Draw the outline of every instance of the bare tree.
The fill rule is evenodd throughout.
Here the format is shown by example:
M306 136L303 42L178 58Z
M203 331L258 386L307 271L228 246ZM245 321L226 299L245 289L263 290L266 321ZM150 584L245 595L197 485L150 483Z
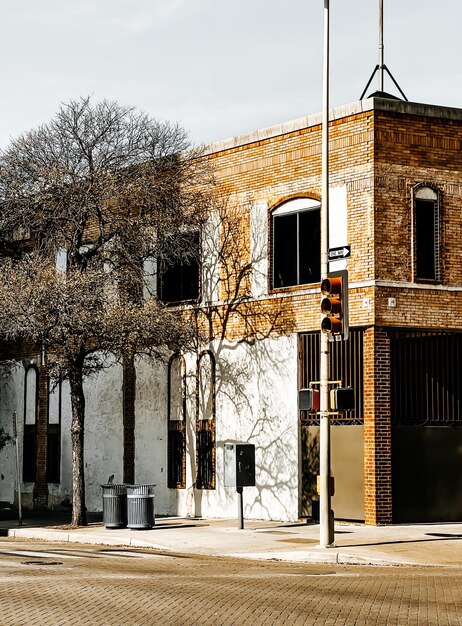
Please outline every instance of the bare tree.
M143 113L106 101L93 105L88 97L62 106L52 122L15 139L0 156L0 300L1 332L6 339L35 341L44 355L51 374L69 380L72 410L73 525L86 525L83 445L84 437L85 402L82 380L103 368L107 354L128 356L142 352L160 358L166 346L177 347L187 345L194 331L181 314L167 308L154 298L143 299L145 262L162 257L166 263L184 253L185 237L177 236L186 229L200 228L209 208L208 191L211 181L205 160L189 147L186 134L180 127L155 121Z
M282 334L287 331L293 319L293 313L289 305L281 301L269 304L266 298L261 299L252 294L252 284L255 280L259 265L267 254L261 239L266 240L267 234L266 229L257 229L251 245L250 222L250 209L248 203L239 204L233 201L232 196L222 187L215 196L213 206L213 216L207 224L204 245L204 282L209 286L208 303L207 295L195 311L197 322L196 339L209 343L213 340L219 340L218 351L229 340L244 344L253 344L255 341Z

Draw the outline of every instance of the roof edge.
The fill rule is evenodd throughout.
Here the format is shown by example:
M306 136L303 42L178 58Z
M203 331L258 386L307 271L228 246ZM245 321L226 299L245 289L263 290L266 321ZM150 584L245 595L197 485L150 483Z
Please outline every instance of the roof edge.
M371 111L381 111L451 120L462 121L462 108L449 107L384 98L372 97L333 108L329 112L329 120L334 121ZM204 154L212 154L245 146L245 145L269 139L282 135L319 125L322 123L322 113L316 113L279 124L222 140L204 146Z

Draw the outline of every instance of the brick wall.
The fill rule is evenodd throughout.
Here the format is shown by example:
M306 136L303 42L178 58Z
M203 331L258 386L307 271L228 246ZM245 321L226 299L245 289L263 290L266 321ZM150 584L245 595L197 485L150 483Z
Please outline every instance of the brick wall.
M391 465L391 432L390 409L390 344L389 339L384 329L371 327L367 329L364 335L364 480L365 506L365 522L372 525L392 523Z
M364 432L365 460L365 509L367 524L388 524L392 521L390 411L390 368L389 343L385 327L399 327L462 330L459 319L461 314L462 258L460 251L460 236L462 229L462 117L461 111L395 102L376 101L362 111L339 116L331 123L330 146L330 186L346 186L348 206L348 238L352 251L348 264L350 283L349 301L351 326L366 328L364 351L365 419ZM321 197L321 128L318 122L286 132L264 131L255 141L251 136L210 154L219 179L241 208L261 201L271 210L289 198L300 196ZM442 284L426 285L413 283L412 188L419 183L430 183L440 191L442 199L441 239ZM319 330L319 285L272 290L256 303L246 302L247 313L254 312L254 326L259 327L263 335ZM246 327L240 316L230 316L226 330L230 340L245 337ZM245 237L250 237L244 209L242 220ZM249 244L240 247L243 260L248 260ZM219 315L215 320L215 330L220 330Z
M321 125L317 125L212 153L210 157L224 191L232 197L233 215L232 219L236 219L236 205L240 208L239 224L240 230L239 251L242 266L250 261L249 250L250 227L249 223L250 205L263 201L271 210L289 198L308 196L319 200L321 192ZM352 242L352 256L349 263L350 282L366 280L374 276L373 185L374 121L373 112L369 111L337 120L331 123L330 145L331 149L331 186L347 186L349 225L348 239ZM263 314L261 318L263 326L277 313L285 318L285 323L275 325L274 334L284 334L295 331L303 332L318 329L320 320L319 303L319 286L311 285L307 287L292 287L274 290L269 289L269 297L258 305ZM352 325L358 326L373 323L373 307L363 307L363 299L373 297L373 290L367 287L353 288L350 294L350 319ZM243 331L242 320L230 320L228 327L230 338L236 338ZM221 297L226 300L226 293L222 288Z

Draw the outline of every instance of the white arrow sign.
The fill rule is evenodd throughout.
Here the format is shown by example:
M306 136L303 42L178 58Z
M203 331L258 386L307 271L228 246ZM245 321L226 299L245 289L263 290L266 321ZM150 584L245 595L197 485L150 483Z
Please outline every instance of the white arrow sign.
M329 249L329 253L328 254L329 260L334 260L347 258L350 256L351 252L351 247L349 246L340 246L342 247L333 248Z

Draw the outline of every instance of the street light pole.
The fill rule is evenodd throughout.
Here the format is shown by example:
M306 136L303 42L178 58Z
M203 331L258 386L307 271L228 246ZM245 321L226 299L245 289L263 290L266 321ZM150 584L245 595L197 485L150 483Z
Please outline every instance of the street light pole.
M329 404L329 344L328 335L321 331L320 336L320 476L319 484L320 506L320 547L328 547L334 543L334 534L330 519L331 513L330 473L330 427ZM328 272L329 226L329 0L324 0L324 42L323 65L323 100L322 123L322 190L321 213L321 281L327 278Z

